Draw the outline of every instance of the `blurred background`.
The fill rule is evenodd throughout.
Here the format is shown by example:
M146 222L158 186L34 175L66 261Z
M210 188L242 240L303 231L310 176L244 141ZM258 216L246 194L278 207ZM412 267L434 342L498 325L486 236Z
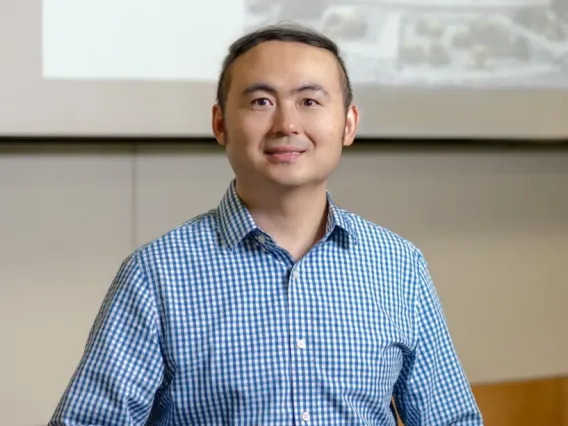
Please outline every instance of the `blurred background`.
M196 5L131 0L68 2L61 0L0 0L0 339L0 426L40 426L48 421L79 360L96 312L122 260L134 249L198 214L219 204L233 172L208 131L218 69L229 40L256 26L284 18L306 23L333 35L340 43L355 77L355 97L363 113L361 138L348 150L329 187L337 203L413 241L425 254L443 304L456 347L489 426L568 425L568 277L568 74L565 67L568 35L563 4L541 0L473 2L418 1L315 2L304 10L295 1L209 1L202 11ZM226 24L207 7L231 10ZM486 47L501 39L499 53Z

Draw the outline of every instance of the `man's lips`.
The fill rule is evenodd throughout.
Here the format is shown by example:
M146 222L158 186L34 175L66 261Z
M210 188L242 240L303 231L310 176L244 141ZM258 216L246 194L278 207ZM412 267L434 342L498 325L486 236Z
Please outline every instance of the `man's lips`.
M271 159L278 162L287 162L292 161L300 157L305 151L299 148L291 147L284 147L280 148L274 148L266 150L265 154Z
M297 154L305 152L305 150L299 148L295 148L289 147L291 148L285 147L287 148L273 148L265 150L265 153L269 155L290 154Z

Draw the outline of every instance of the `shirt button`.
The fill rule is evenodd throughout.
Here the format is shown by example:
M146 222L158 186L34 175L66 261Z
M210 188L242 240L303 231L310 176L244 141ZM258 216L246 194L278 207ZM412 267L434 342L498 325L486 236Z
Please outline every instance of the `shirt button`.
M296 280L300 279L299 278L299 273L296 271L294 271L293 274L293 278Z
M266 241L266 239L264 235L259 235L257 238L257 240L259 243L264 244Z
M310 416L309 412L304 412L301 417L301 418L304 422L308 422L310 420Z
M299 339L297 342L297 347L300 349L305 349L306 347L306 343L304 339Z

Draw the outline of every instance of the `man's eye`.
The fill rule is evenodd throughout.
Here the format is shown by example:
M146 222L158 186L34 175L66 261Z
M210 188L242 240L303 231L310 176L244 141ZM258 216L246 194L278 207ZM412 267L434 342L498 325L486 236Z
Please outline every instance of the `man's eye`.
M308 107L312 107L318 105L318 102L313 99L304 99L303 102L304 106Z
M253 102L254 105L259 106L269 106L270 104L270 100L266 98L258 98L260 99L255 99Z

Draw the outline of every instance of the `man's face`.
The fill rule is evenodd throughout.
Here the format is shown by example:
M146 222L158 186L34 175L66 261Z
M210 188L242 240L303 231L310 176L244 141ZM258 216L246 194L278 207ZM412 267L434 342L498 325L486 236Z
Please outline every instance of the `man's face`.
M333 54L325 50L300 43L269 41L259 45L244 54L235 61L230 72L230 85L224 112L216 104L213 108L213 130L219 143L225 146L228 159L239 182L244 185L264 185L293 188L325 183L339 162L342 148L351 144L355 136L359 119L356 107L352 106L345 112L339 64Z

